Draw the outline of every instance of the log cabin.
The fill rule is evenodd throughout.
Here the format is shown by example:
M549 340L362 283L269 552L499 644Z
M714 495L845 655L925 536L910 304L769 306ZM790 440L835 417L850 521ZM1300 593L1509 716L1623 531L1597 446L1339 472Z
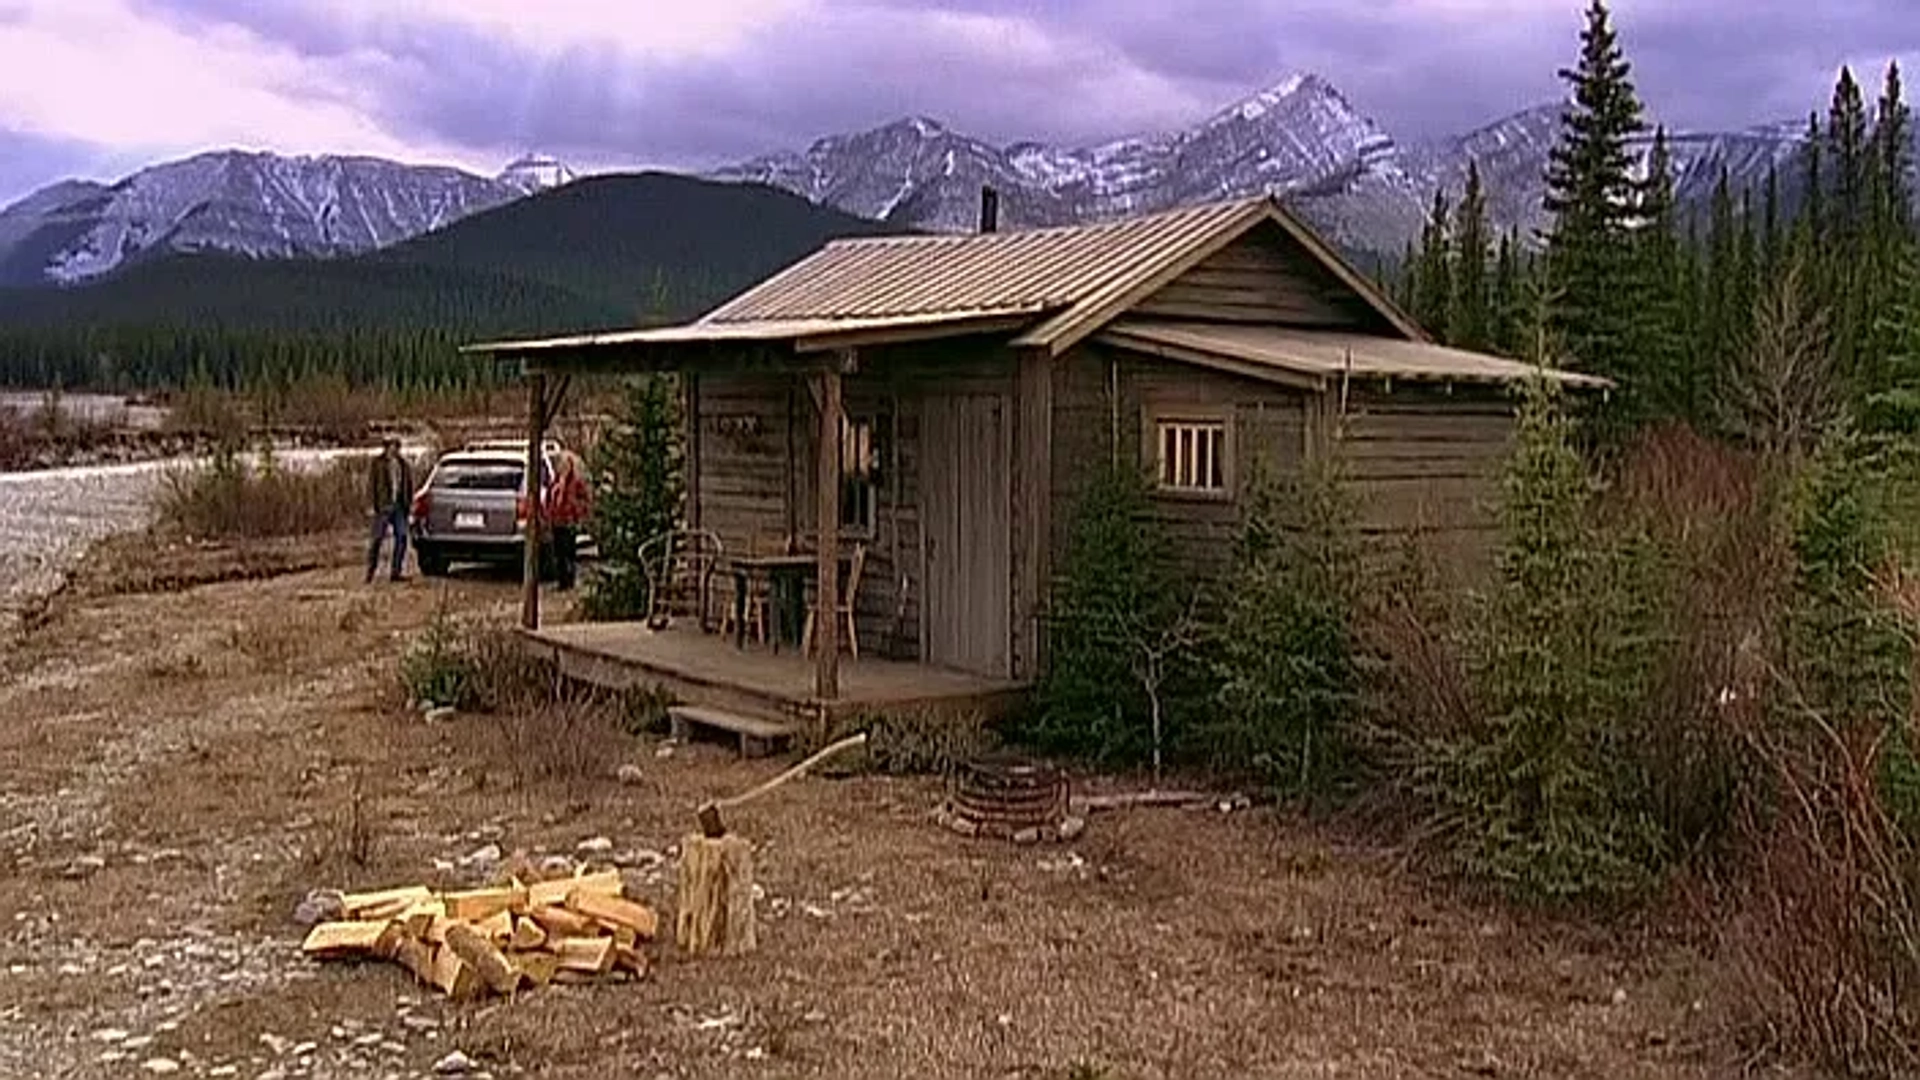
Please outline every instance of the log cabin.
M781 655L699 634L654 632L641 625L539 627L536 575L529 574L529 639L579 676L618 685L651 679L682 698L773 719L817 719L855 710L938 701L1009 701L1042 673L1048 592L1068 538L1078 488L1111 464L1143 470L1156 513L1197 575L1218 571L1230 550L1243 484L1257 464L1284 474L1316 454L1345 454L1367 532L1412 531L1465 559L1487 548L1498 467L1514 425L1513 383L1535 373L1573 387L1603 387L1601 380L1440 345L1274 198L1257 196L1088 226L994 231L987 202L980 233L839 239L692 322L680 326L476 345L469 351L517 361L530 380L530 446L551 410L549 380L599 374L676 373L684 396L687 523L736 559L774 536L813 552L812 648ZM834 608L852 569L858 568L849 617Z

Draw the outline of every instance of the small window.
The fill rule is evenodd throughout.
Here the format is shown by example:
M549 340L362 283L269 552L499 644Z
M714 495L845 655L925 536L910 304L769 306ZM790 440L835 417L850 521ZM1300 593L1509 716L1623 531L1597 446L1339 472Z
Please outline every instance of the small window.
M869 533L875 528L878 490L883 480L881 449L876 439L874 421L870 418L849 418L843 418L841 437L841 461L842 491L840 503L842 528L858 533Z
M1157 466L1159 487L1164 490L1183 493L1222 494L1227 493L1227 436L1225 423L1216 421L1161 420L1156 422L1158 455Z

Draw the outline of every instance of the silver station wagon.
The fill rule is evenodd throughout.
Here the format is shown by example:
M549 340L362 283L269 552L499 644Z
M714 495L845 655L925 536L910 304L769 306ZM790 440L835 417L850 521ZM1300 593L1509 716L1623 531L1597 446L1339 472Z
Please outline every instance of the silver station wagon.
M442 455L414 496L410 516L410 535L420 573L431 578L445 575L454 564L517 565L523 557L524 532L529 509L525 479L525 445L502 441L476 443ZM555 473L563 447L555 440L543 445L540 490L543 496ZM551 570L543 565L543 575Z

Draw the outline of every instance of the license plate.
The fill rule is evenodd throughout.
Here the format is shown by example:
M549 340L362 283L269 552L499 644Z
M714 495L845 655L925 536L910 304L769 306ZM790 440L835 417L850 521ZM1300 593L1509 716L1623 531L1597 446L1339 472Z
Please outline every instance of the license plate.
M477 513L456 513L454 517L454 527L458 529L480 529L485 527L484 514Z

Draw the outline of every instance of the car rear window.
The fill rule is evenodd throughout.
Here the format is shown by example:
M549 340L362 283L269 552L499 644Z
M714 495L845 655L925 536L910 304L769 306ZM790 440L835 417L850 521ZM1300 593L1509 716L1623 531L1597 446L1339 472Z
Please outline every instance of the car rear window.
M433 487L460 490L505 491L520 491L525 467L517 463L493 462L443 462L434 472Z

